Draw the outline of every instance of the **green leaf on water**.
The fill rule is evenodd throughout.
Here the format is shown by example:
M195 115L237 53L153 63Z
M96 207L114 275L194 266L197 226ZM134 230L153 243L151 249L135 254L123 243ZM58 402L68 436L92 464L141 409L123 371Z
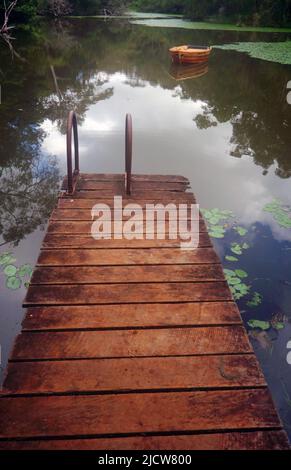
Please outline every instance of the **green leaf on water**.
M31 276L33 270L32 266L28 264L25 264L18 268L18 273L20 277Z
M251 300L247 302L247 306L253 308L254 308L261 304L262 300L262 295L257 292L255 292Z
M235 272L234 270L226 269L226 268L223 270L226 277L228 277L235 276Z
M6 287L12 290L16 290L20 288L22 283L20 278L15 276L10 276L12 277L8 277L6 281Z
M231 285L236 285L241 284L241 279L237 277L232 277L228 279L228 283Z
M234 254L241 255L242 253L242 249L240 245L238 244L232 244L231 249L231 250Z
M6 265L6 267L4 269L4 274L9 277L14 276L17 272L17 268L13 265Z
M0 265L4 265L11 264L16 261L11 253L7 253L7 252L0 255Z
M253 319L255 320L250 320L247 322L250 327L253 328L257 328L265 331L266 330L270 329L271 325L270 322L258 320Z
M234 226L234 230L241 236L245 236L247 234L248 230L243 227L239 226L235 227Z
M235 271L236 275L241 278L245 278L249 276L248 275L244 270L238 269L236 270Z
M215 238L221 239L224 238L224 234L220 232L210 231L209 234L210 237Z
M239 259L233 256L227 255L226 257L225 255L225 259L228 261L233 262L237 262L238 260Z
M287 228L285 229L291 228L291 207L290 207L286 205L281 201L279 200L275 200L270 203L265 205L263 209L265 211L270 213L273 217L280 227Z
M285 328L285 324L282 322L278 322L276 323L272 323L273 328L277 330L280 330Z

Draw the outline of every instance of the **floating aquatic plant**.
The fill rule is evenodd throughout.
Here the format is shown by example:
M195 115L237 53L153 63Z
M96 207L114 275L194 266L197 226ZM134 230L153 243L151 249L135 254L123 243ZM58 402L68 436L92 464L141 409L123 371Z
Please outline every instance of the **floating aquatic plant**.
M262 296L258 292L254 292L252 299L247 302L247 306L253 308L254 308L261 304L262 300Z
M234 226L234 230L241 236L245 236L248 232L248 230L246 228L239 226L235 227Z
M263 209L265 212L269 212L273 216L274 220L278 223L278 225L286 229L291 228L291 207L287 205L286 205L281 201L277 199L274 199L273 201L265 205Z
M233 253L237 255L241 255L243 254L243 250L245 250L249 248L249 245L246 243L241 244L234 242L231 244L231 248L230 248Z
M253 328L257 328L265 331L266 330L270 329L271 325L270 322L266 321L259 320L253 319L254 320L250 320L247 322L250 327Z
M228 283L233 296L234 300L238 300L240 299L249 293L249 286L242 282L242 279L248 276L246 272L242 270L236 270L224 269L224 273L227 281Z
M276 330L281 330L285 328L284 318L282 315L278 314L273 314L271 319L270 321L266 321L254 319L250 320L247 322L249 326L253 329L259 329L265 331L269 330L272 328Z
M237 262L238 260L238 258L230 255L226 255L228 256L225 256L225 259L230 262Z
M233 50L246 53L254 58L272 62L276 62L282 64L287 64L291 65L291 41L285 41L283 42L273 42L269 43L265 42L243 42L232 44L227 44L216 46L218 48L226 50Z
M29 280L31 276L33 268L29 264L25 264L19 267L15 266L13 263L17 262L12 253L6 252L0 255L0 265L6 278L6 287L12 290L16 290L20 288L23 284L26 289L29 285Z
M205 219L209 229L209 235L214 238L224 238L228 226L227 224L228 220L233 217L233 212L226 210L221 210L217 208L212 209L201 209L201 212ZM224 223L222 226L222 221Z

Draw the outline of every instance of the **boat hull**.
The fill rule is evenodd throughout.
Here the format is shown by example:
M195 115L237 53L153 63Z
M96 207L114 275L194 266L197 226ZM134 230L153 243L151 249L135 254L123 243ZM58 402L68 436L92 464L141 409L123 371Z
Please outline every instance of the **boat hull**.
M185 46L181 46L179 47L171 48L169 51L171 55L173 63L184 64L195 64L204 63L208 61L212 48L200 49L192 49Z

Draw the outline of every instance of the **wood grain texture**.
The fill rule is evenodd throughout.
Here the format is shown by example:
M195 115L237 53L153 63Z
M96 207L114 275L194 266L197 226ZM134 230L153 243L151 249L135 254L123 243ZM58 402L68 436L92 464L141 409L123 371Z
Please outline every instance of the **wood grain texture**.
M211 356L193 357L112 359L63 361L59 362L26 362L10 363L8 369L8 376L4 383L3 394L40 394L93 392L98 393L103 392L155 390L230 388L267 386L254 355L236 355L234 356Z
M22 325L23 330L38 330L85 329L140 328L176 326L217 325L241 324L242 322L238 309L235 303L231 302L216 302L204 303L151 304L133 304L80 306L38 307L34 307L28 308Z
M53 221L53 220L49 222L48 231L50 233L85 234L92 236L92 227L93 221L78 221L80 220L70 221L67 220L63 221ZM136 222L134 229L132 231L130 227L122 227L114 232L112 227L108 228L108 232L104 227L103 232L104 234L108 233L108 238L114 238L115 234L125 234L131 233L130 230L137 234L143 234L143 237L139 238L146 238L146 235L152 234L156 236L151 238L156 239L158 234L164 233L164 225L167 235L168 224L159 224L159 226L147 229L147 230L142 222ZM194 233L206 232L207 230L205 222L200 218L199 224L199 228L196 230L196 223L194 220L194 227L192 231ZM184 231L180 233L178 231L176 239L181 239L181 235L185 239ZM191 228L190 221L187 228L188 232L186 233L187 237L186 240L188 239ZM160 238L170 238L168 236Z
M108 221L121 220L125 222L129 220L134 216L134 220L142 221L150 217L157 223L157 221L163 221L176 220L179 216L179 220L191 220L191 210L190 207L187 211L181 210L180 214L178 210L152 210L152 209L136 211L135 213L130 212L114 214L114 210L109 207L101 208L106 209L103 213L100 206L100 212L96 212L99 207L95 207L95 211L94 220L97 220L100 216L104 220ZM98 205L94 204L90 209L55 209L52 213L51 220L55 220L92 221L92 213L93 207ZM200 218L198 213L195 211L192 216L192 220L197 220Z
M95 240L92 236L88 235L87 236L75 234L61 234L47 233L45 236L42 247L43 249L48 248L48 249L55 248L59 249L62 248L81 248L83 249L92 248L96 250L100 250L106 248L116 249L117 248L136 248L140 249L155 248L180 248L181 239L173 240L165 239L167 240L150 240L144 239L140 240L114 239L109 239ZM209 235L205 232L199 234L199 243L198 248L213 247Z
M204 264L219 264L219 258L212 248L204 248L193 250L182 250L179 248L173 248L170 250L157 249L153 248L142 251L138 249L105 249L100 252L93 249L79 250L60 249L54 250L42 250L37 261L37 266L107 266L112 265L116 266L121 265L153 265Z
M158 436L115 437L111 438L71 439L44 440L12 441L0 442L0 450L6 450L104 450L199 450L205 450L209 451L222 450L279 450L289 450L289 444L285 431L279 431L228 432L205 434Z
M39 397L23 398L0 398L0 438L19 438L28 437L119 435L137 433L149 433L221 430L256 429L281 428L280 424L267 388L250 390L179 392L131 394Z
M15 343L11 358L13 360L53 359L92 358L99 358L173 356L191 355L249 353L251 349L247 334L242 326L225 326L220 327L175 328L167 329L123 330L51 332L25 333L19 335Z
M175 182L143 181L132 180L132 186L131 184L133 194L140 190L144 191L169 192L167 191L176 192L182 192L186 191L190 184L186 182ZM101 181L82 179L82 178L78 180L77 186L77 190L98 191L103 191L105 192L110 191L114 194L123 194L125 191L125 187L124 182L114 181Z
M195 204L196 200L193 193L184 193L183 197L180 196L180 193L176 193L168 200L163 197L159 197L154 199L149 196L145 199L132 198L128 198L128 196L122 198L122 207L133 203L138 205L145 209L147 204L164 204L165 206L168 204L187 204L188 206L191 204ZM77 198L74 196L71 197L63 197L58 200L57 208L62 209L91 209L96 203L100 203L105 204L111 208L115 207L114 206L114 201L113 197L109 198L103 198L101 202L99 198L94 201L94 199L82 198Z
M223 270L219 264L214 265L173 265L169 271L168 266L160 265L153 265L137 266L133 265L129 266L87 266L85 267L81 266L77 269L74 267L65 267L57 266L45 267L43 266L35 269L30 284L77 284L120 283L164 282L203 281L209 281L224 280Z
M233 299L226 282L215 281L217 282L175 283L153 283L135 284L131 286L122 283L118 284L100 284L90 285L86 284L70 285L41 285L37 286L33 285L29 287L24 303L25 306L36 305L77 305L139 303L146 303L150 300L154 303L184 302L227 301Z
M135 200L142 200L147 201L158 200L162 203L167 203L173 201L173 200L178 201L185 203L188 201L193 201L193 193L188 192L167 190L162 191L150 189L151 190L139 189L134 189L131 194L130 198L131 202L135 202ZM111 190L102 189L104 190L78 190L73 194L73 199L103 199L102 200L112 198L116 195L117 196L123 196L123 199L127 197L123 188L119 193L115 193ZM71 199L71 196L62 195L64 198Z

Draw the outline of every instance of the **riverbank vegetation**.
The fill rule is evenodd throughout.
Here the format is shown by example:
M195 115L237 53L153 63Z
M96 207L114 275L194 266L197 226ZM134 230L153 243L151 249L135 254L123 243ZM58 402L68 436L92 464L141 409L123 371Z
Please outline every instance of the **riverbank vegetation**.
M56 17L71 15L77 16L114 15L121 15L129 8L133 8L138 11L180 14L189 19L199 21L229 22L241 26L247 25L254 26L291 26L291 0L172 0L13 0L0 0L0 31L5 22L5 12L12 6L9 16L10 23L27 23L38 15Z
M231 22L240 25L263 26L291 26L291 0L190 0L135 0L134 5L137 10L144 11L170 13L181 13L186 17L193 20L215 20L219 22Z
M100 14L111 15L122 14L130 2L127 0L13 0L0 0L0 30L8 28L8 19L10 23L25 23L31 21L39 15L43 16L60 17L70 15L96 15Z

